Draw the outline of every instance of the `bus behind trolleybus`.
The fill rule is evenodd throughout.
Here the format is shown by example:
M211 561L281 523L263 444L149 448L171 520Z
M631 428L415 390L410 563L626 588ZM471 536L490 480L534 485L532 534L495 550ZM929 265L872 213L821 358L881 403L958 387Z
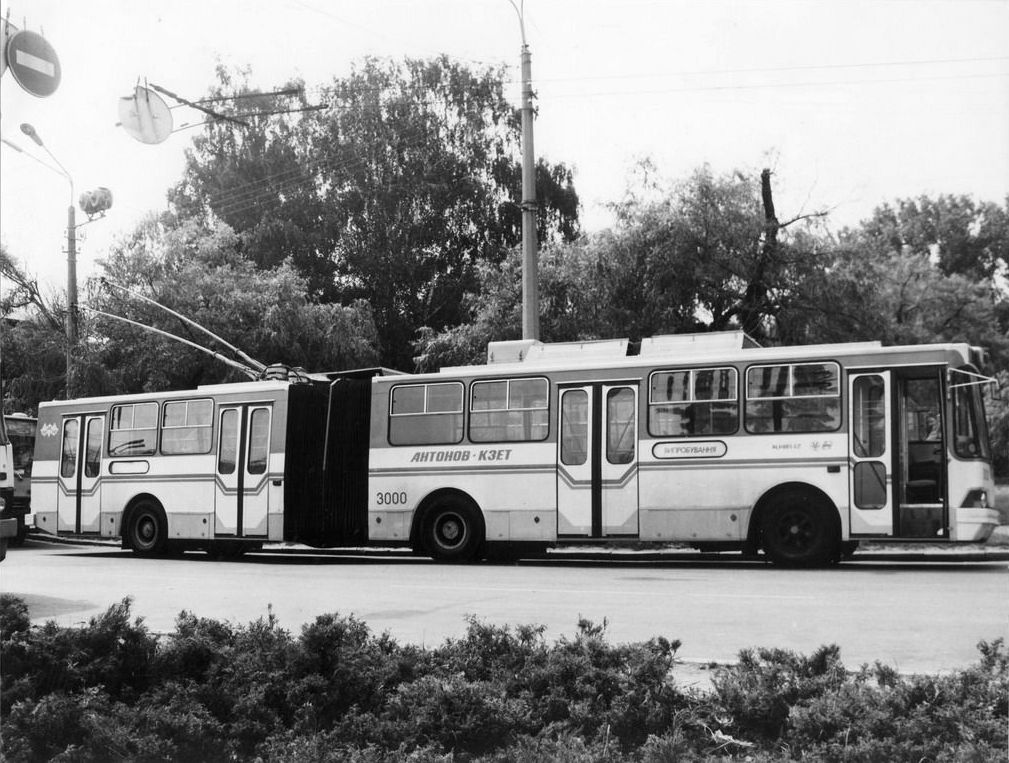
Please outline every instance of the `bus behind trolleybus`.
M740 331L623 340L552 344L526 340L490 343L487 363L415 375L374 368L280 380L204 386L194 390L51 402L40 405L33 480L35 525L50 533L117 538L141 555L194 547L236 553L283 541L319 547L404 546L445 561L469 561L499 549L515 553L565 545L618 544L686 544L708 550L762 551L775 563L808 566L837 561L863 540L952 543L985 541L999 521L992 504L993 478L982 391L987 384L981 351L962 343L885 347L877 342L762 348Z

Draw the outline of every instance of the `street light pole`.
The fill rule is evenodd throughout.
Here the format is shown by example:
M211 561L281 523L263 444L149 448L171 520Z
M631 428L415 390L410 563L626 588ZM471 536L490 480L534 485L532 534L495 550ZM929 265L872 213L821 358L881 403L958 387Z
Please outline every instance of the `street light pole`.
M70 189L70 202L68 208L67 243L67 303L66 336L67 340L66 353L66 399L72 398L72 382L73 354L78 338L78 314L76 264L76 227L74 196L74 183L71 175L53 153L45 145L32 124L24 123L20 127L21 131L46 152L59 168L62 175L68 180Z
M513 0L509 0L518 14L522 40L521 65L522 91L522 142L523 158L522 181L522 241L523 249L522 268L523 306L522 310L523 339L539 340L539 316L537 242L536 220L537 202L535 180L535 157L533 141L533 95L531 69L531 54L525 36L523 12Z

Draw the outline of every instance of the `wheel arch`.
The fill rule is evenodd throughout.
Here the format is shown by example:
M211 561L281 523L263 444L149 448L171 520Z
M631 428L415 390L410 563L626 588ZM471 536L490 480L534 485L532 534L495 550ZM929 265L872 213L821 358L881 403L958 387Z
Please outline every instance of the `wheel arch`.
M144 492L134 495L127 503L124 509L120 523L120 533L122 548L128 548L128 529L133 519L133 515L139 505L145 502L151 502L161 514L165 524L166 534L169 530L168 523L168 516L161 501L154 494Z
M806 493L810 499L822 503L829 511L829 516L839 542L841 538L842 526L840 511L829 495L820 488L808 483L799 481L793 481L779 484L766 491L756 502L750 516L747 534L746 545L748 550L754 552L763 546L762 531L763 518L773 505L778 497L792 491L800 491Z
M477 502L469 493L457 488L446 487L437 489L426 495L419 503L413 514L410 533L410 544L412 548L417 549L421 546L421 532L427 512L441 501L446 500L462 501L471 507L479 521L482 534L486 536L486 521L483 514L483 510Z

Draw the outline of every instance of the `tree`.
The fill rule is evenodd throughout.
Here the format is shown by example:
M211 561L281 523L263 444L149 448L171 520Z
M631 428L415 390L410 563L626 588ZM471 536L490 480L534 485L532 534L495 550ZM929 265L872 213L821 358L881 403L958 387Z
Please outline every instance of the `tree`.
M1004 209L991 202L979 202L967 196L942 195L934 198L926 196L897 200L894 205L884 204L876 208L871 217L860 225L862 235L878 249L929 256L933 260L945 275L960 274L974 281L990 280L1009 265L1009 198Z
M186 174L171 198L181 216L210 211L235 229L243 252L263 268L288 257L308 281L311 294L346 305L361 298L371 303L379 329L383 364L408 367L410 340L421 325L439 330L457 325L465 318L460 308L464 293L474 290L478 262L500 262L521 236L521 167L518 159L519 121L503 94L504 69L474 71L443 57L429 61L409 60L399 63L368 58L348 76L321 89L320 100L332 104L324 110L251 119L252 128L240 131L221 123L210 124L188 156ZM578 201L568 168L540 161L537 170L539 240L571 240L578 234ZM224 71L214 95L232 95L248 89Z
M55 294L44 294L36 280L29 275L0 244L0 277L5 283L0 302L0 358L2 362L2 389L5 412L19 411L34 412L39 400L57 398L65 388L66 348L66 334L64 329L65 303Z
M770 172L765 170L758 181L740 172L719 176L703 166L683 182L665 186L650 179L651 165L643 163L640 180L614 208L618 218L615 228L571 242L558 242L541 253L541 334L545 341L564 341L622 336L635 340L660 334L739 328L766 342L777 336L777 318L801 297L802 284L827 265L829 258L819 239L800 225L816 215L803 215L779 223L774 207ZM473 323L444 333L426 332L416 347L422 366L430 369L435 360L473 356L480 339L516 336L518 261L513 257L498 265L489 265L480 272L480 287L465 303Z
M335 370L372 365L378 360L375 348L377 336L369 307L361 302L348 306L316 304L307 298L305 279L286 261L271 269L258 269L241 255L239 237L222 222L206 228L191 219L178 224L151 216L127 238L117 244L102 265L103 277L187 316L264 363L277 362L314 371ZM104 367L114 369L117 389L122 392L189 387L244 377L239 373L197 350L100 315L89 322L100 351L97 358ZM129 298L119 290L101 290L91 302L97 309L167 331L205 346L214 342L179 320L143 302ZM220 345L212 349L230 354Z

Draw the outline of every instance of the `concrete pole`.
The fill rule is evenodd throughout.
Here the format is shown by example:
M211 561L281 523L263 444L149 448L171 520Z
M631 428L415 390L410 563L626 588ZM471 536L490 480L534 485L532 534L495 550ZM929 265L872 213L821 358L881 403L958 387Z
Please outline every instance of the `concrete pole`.
M78 315L77 292L76 257L76 233L75 210L72 197L73 191L73 185L71 180L71 203L68 210L67 245L67 307L66 330L67 336L66 359L66 399L72 399L72 378L74 354L78 339Z
M523 40L521 63L522 89L522 138L523 160L522 185L522 242L523 248L522 271L523 299L523 339L539 340L539 318L537 240L536 222L537 202L535 180L535 157L533 139L533 96L531 76L531 56L528 46Z

